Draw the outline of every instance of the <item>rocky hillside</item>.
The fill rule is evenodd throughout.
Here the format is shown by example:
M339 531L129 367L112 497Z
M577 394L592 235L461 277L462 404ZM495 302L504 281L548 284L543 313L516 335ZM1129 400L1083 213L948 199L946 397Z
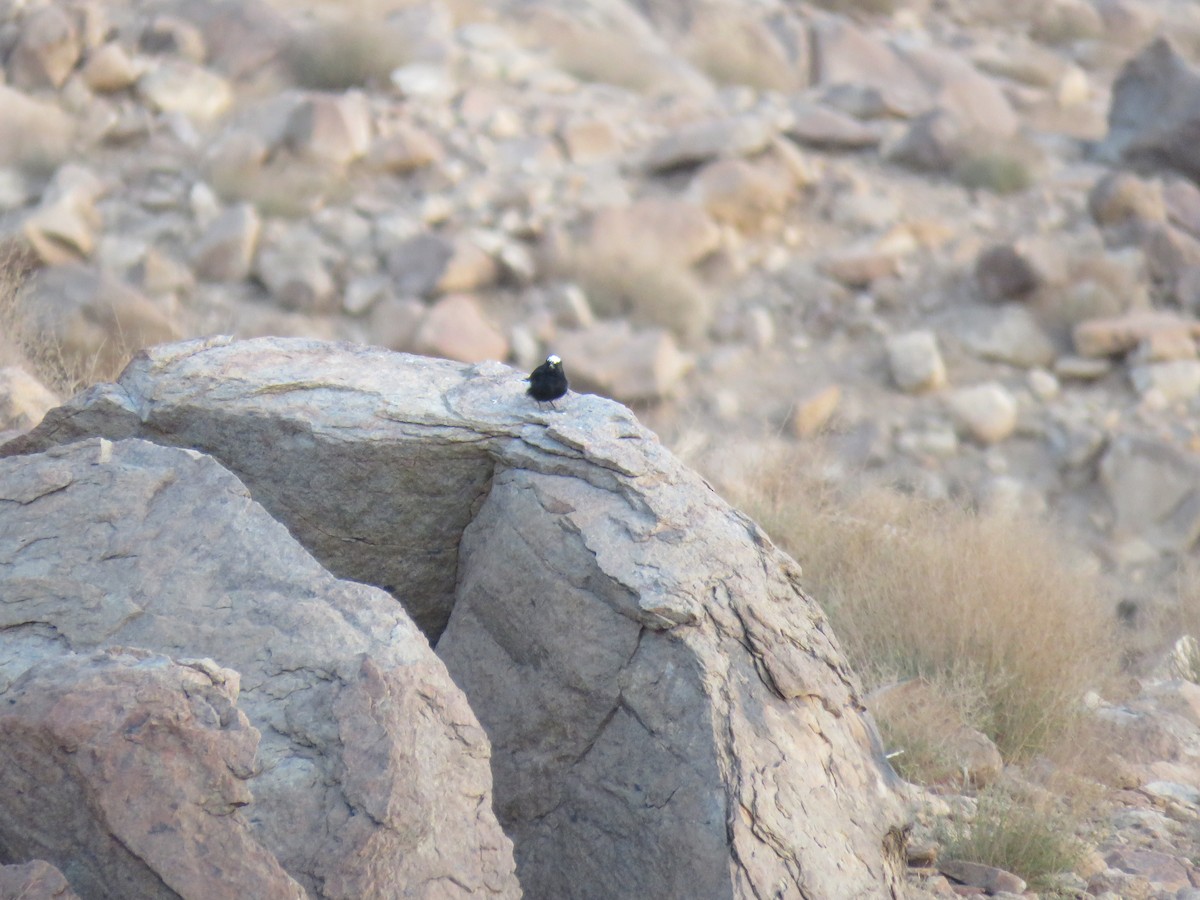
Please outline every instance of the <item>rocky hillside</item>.
M989 513L1051 515L1113 589L1094 611L1138 632L1127 673L1157 673L1173 634L1153 624L1173 612L1200 529L1200 358L1200 177L1193 148L1200 98L1200 7L1191 0L562 0L157 3L65 1L6 4L0 11L0 229L7 275L0 312L0 431L22 432L78 387L113 377L140 346L213 333L336 339L471 363L502 359L526 371L552 350L562 356L575 386L629 403L670 448L730 493L759 478L765 462L817 446L819 477L834 485L876 476L924 499L952 498ZM381 553L366 579L385 587L420 578L429 606L408 609L427 635L446 625L447 574ZM1194 784L1190 732L1172 718L1178 741L1148 740L1135 764L1181 766L1167 778L1127 772L1129 785ZM362 546L319 537L326 516L353 516L336 501L294 532L338 576ZM1192 843L1158 822L1148 843L1185 861ZM1152 809L1196 821L1200 804L1139 794ZM285 522L293 492L255 486L255 499ZM248 484L276 464L266 457L230 465ZM1139 713L1160 726L1161 704L1150 681ZM1135 712L1098 701L1115 722ZM480 473L464 464L466 493Z

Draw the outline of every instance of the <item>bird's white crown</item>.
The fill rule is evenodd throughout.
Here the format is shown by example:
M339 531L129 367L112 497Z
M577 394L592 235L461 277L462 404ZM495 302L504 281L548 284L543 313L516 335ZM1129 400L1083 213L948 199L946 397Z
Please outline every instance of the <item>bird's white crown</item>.
M551 354L553 355L548 356L546 362L552 365L561 365L561 360L559 356Z

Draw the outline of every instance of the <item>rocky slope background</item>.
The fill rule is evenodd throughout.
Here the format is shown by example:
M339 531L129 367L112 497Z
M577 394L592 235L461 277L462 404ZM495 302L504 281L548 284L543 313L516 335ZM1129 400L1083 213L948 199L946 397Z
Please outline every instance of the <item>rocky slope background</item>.
M551 350L562 356L576 386L631 404L667 445L731 496L795 506L877 479L931 504L951 500L1014 523L1045 515L1078 554L1069 581L1088 588L1076 614L1048 630L1072 654L1069 635L1118 622L1109 675L1088 685L1088 717L1115 734L1116 752L1053 797L1096 795L1071 827L1093 850L1047 889L1125 896L1188 896L1197 876L1200 735L1191 644L1171 645L1200 621L1190 561L1200 529L1197 406L1200 393L1200 191L1192 137L1200 106L1200 8L1187 0L903 0L596 2L589 1L286 3L7 3L0 33L0 218L10 290L0 311L4 423L15 436L80 386L114 377L138 347L212 333L332 338L463 361L505 360L527 371ZM1018 809L1050 789L1039 768L1071 769L1060 760L1015 748L953 703L940 740L968 728L967 746L918 805L929 843L913 877L933 891L953 888L933 867L950 838L936 826L980 816L979 787L1015 777ZM818 583L817 541L776 534ZM117 680L147 662L114 658L77 677ZM1001 538L990 532L964 557L967 579ZM991 580L1008 579L1030 549L1017 544ZM926 631L948 614L945 603L921 622ZM412 612L427 631L437 610Z

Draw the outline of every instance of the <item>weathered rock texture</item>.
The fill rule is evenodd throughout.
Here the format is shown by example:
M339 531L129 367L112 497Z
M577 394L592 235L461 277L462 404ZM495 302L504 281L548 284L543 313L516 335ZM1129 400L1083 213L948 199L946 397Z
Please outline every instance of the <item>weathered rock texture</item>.
M2 452L30 452L92 433L187 445L212 454L240 475L255 496L336 573L389 586L427 632L492 737L496 810L514 844L522 886L530 897L878 897L898 894L903 840L892 772L882 758L854 680L816 605L800 589L798 567L668 453L623 407L596 396L569 395L555 412L531 404L519 375L496 363L473 367L355 346L275 339L240 342L215 339L162 347L136 358L117 385L100 385L76 397ZM321 620L303 630L318 642L330 631Z
M252 776L259 734L236 707L237 676L210 663L191 667L142 651L101 652L94 655L49 659L33 667L8 688L0 715L0 788L5 798L0 816L6 858L54 857L85 897L239 897L252 885L256 897L305 898L304 891L254 838L241 808L252 800L246 782ZM18 586L16 606L29 608L32 598ZM153 812L144 800L153 796Z
M57 868L42 860L35 860L28 863L0 866L0 900L79 900L79 895L72 891L64 876Z
M210 456L144 442L95 439L0 461L0 728L0 858L51 860L86 897L225 896L295 897L367 897L518 896L510 845L492 814L488 741L464 698L404 611L381 590L334 579ZM111 647L140 647L175 659L86 661L73 656Z

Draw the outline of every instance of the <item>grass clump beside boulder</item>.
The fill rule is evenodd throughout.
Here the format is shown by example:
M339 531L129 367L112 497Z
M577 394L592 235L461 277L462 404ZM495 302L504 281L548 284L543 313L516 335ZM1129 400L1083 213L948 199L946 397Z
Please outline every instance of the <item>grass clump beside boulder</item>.
M955 168L955 178L963 186L972 190L987 190L999 194L1013 194L1027 189L1035 182L1035 176L1031 163L1019 153L1001 150L974 152L963 159Z
M1002 786L996 786L980 793L972 821L946 825L939 834L943 859L963 860L993 866L1018 875L1033 889L1053 893L1056 877L1073 870L1084 858L1087 846L1075 834L1078 823L1069 811L1059 808L1050 796L1032 797Z
M823 607L851 663L870 689L907 678L923 678L959 710L963 721L992 738L1006 761L1021 761L1070 739L1085 691L1103 686L1116 656L1098 575L1074 563L1069 549L1048 522L980 515L955 504L922 501L888 488L869 488L849 497L822 486L793 460L770 471L751 489L744 505L804 568L807 589Z

